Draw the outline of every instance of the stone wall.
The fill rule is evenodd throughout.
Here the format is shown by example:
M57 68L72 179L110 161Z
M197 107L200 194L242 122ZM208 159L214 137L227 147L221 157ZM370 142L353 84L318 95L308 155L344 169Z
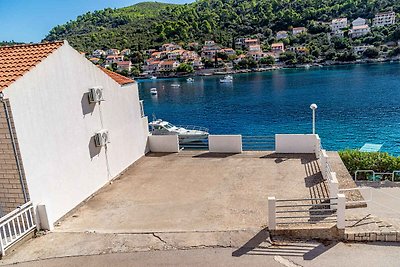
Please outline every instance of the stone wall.
M0 216L2 216L13 210L19 206L25 203L25 201L17 163L17 156L20 164L20 168L26 190L27 197L29 198L27 191L25 176L16 133L10 104L8 100L4 100L4 104L0 102ZM8 125L6 113L6 104L7 106L9 116L17 155L15 155L13 145L11 132Z

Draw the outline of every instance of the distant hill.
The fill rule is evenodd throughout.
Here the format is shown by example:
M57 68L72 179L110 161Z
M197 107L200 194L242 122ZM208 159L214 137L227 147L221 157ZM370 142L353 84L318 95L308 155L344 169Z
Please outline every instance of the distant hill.
M400 0L260 0L199 0L193 3L182 5L176 5L153 2L146 2L119 9L108 9L87 13L68 23L54 27L45 39L48 41L66 39L78 50L89 51L98 48L129 48L137 50L155 47L166 41L203 41L207 39L212 39L226 46L231 46L234 38L245 36L257 36L264 40L272 37L274 31L286 30L290 27L303 26L308 26L311 21L328 21L336 17L346 17L350 20L360 17L371 19L376 13L391 9L400 13Z

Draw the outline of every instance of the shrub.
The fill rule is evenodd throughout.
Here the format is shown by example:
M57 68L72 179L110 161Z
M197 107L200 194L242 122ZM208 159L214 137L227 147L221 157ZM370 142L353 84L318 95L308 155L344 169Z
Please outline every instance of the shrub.
M392 172L400 169L400 157L396 157L392 156L387 153L383 152L361 152L357 150L347 150L338 152L343 162L350 173L353 177L356 170L372 170L376 172Z

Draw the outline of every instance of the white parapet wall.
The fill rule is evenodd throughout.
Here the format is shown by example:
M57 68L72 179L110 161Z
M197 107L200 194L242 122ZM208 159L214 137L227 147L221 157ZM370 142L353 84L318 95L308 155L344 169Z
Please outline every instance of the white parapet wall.
M174 153L179 152L179 142L178 135L149 135L149 148L151 152L155 152Z
M320 140L318 135L314 134L275 134L275 152L278 153L315 153L319 150L320 146Z
M240 135L209 135L208 139L209 145L209 152L216 153L242 153L242 136Z

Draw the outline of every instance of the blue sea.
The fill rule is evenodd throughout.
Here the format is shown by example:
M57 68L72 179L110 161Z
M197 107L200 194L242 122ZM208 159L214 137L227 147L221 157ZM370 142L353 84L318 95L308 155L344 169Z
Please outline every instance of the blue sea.
M273 135L277 133L312 133L312 112L309 105L315 102L318 106L316 113L316 133L320 135L323 147L328 150L357 149L367 143L383 144L381 150L400 156L400 63L385 63L385 64L355 65L302 69L285 69L267 72L235 74L233 84L222 84L218 81L223 76L195 77L195 83L187 83L186 78L147 80L139 81L140 98L144 100L146 115L152 120L152 115L178 125L195 125L207 127L211 134ZM152 96L149 92L152 87L158 88L158 96ZM172 88L171 83L180 83L180 88Z

